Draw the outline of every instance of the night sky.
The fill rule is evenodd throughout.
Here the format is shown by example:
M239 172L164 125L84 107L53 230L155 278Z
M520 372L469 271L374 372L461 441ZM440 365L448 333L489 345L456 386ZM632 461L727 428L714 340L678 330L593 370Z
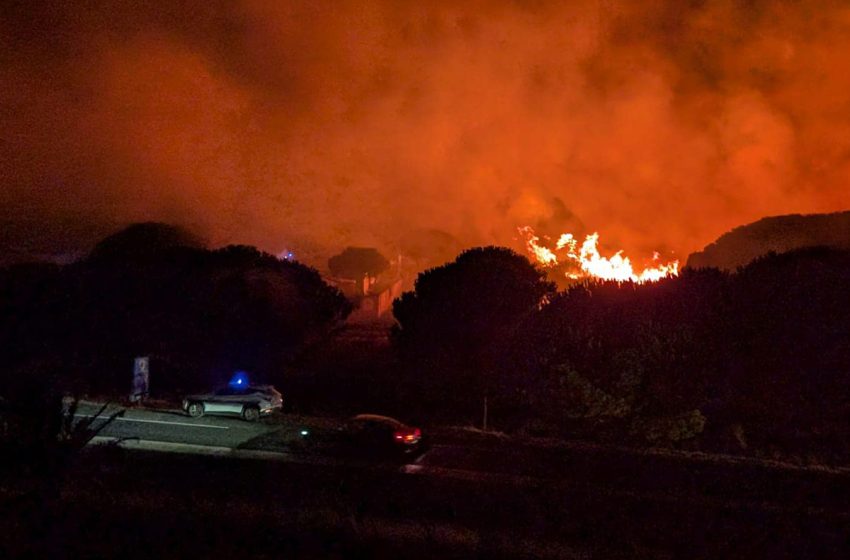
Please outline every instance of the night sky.
M500 244L521 247L516 227L530 224L543 234L600 232L603 248L683 258L733 227L770 215L843 210L850 205L850 8L844 2L680 1L442 1L422 2L262 1L60 2L4 1L0 26L0 205L0 244L36 246L51 251L83 250L97 237L129 222L155 220L186 224L215 245L249 242L274 253L288 248L319 262L347 245L373 245L393 255L401 240L432 228L451 234L463 245Z

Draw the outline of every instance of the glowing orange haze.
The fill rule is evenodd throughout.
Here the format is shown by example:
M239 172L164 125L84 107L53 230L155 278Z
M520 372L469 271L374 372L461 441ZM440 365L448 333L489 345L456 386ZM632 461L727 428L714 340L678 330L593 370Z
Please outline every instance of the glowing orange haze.
M850 9L843 2L633 1L343 1L188 0L181 2L15 3L0 22L0 122L6 141L0 143L0 203L6 222L24 221L28 235L42 235L46 224L73 221L114 225L143 220L176 221L196 228L213 243L251 243L274 252L289 248L316 265L346 245L377 246L392 256L406 237L428 228L461 245L501 244L524 249L515 227L530 225L543 240L572 231L574 248L551 248L561 259L584 258L603 266L588 235L598 231L609 266L626 270L625 255L661 254L659 263L683 259L731 228L767 215L841 210L850 206L850 113L847 109L850 71Z

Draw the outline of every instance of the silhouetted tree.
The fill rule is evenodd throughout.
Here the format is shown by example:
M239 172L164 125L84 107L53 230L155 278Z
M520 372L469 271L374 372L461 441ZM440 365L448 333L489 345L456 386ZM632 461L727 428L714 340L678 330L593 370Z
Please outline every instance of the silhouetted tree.
M83 382L89 393L111 395L127 393L133 357L146 354L152 357L151 392L159 395L203 387L228 378L233 369L249 369L268 381L281 380L284 367L300 347L322 337L349 314L351 306L337 289L327 285L316 271L301 264L277 259L252 247L236 246L213 251L185 246L169 227L146 226L140 229L132 227L102 243L90 259L65 267L17 267L0 271L0 364L4 379L29 370L32 364L51 359L61 365L61 374ZM150 240L154 247L147 247L144 240Z
M510 368L504 369L499 359L519 325L537 311L546 299L554 294L554 285L524 257L506 248L484 247L465 251L453 262L424 272L417 278L414 291L405 293L394 304L393 311L398 324L394 332L394 340L414 381L415 391L422 389L421 397L444 410L452 408L469 413L471 404L475 405L474 412L478 414L480 398L486 393L497 392L503 381L501 373L511 374Z
M366 275L374 277L388 269L390 264L388 260L376 249L372 248L347 247L343 252L330 258L328 262L328 266L332 274L338 277L359 279Z
M733 275L730 298L735 311L734 330L731 347L732 360L728 376L734 399L729 405L750 434L762 434L771 445L800 450L817 442L821 450L850 452L850 444L846 437L846 427L850 417L850 396L846 389L850 380L850 307L848 296L850 284L850 251L822 248L809 248L778 255L772 254L759 258Z
M9 372L22 363L44 354L57 351L56 342L72 327L69 316L72 291L64 280L60 266L46 264L26 264L0 269L0 372Z
M155 222L147 222L134 224L100 241L92 251L88 258L89 262L118 261L146 261L152 258L162 258L165 254L181 249L204 249L204 243L194 234L179 226Z
M593 437L686 438L703 430L703 445L725 447L734 432L735 445L846 459L850 454L845 428L850 419L850 303L850 251L813 248L763 257L733 273L685 269L679 277L652 284L584 283L558 293L526 259L504 248L489 247L467 250L454 261L420 274L414 288L394 303L393 349L397 352L359 356L357 367L337 370L367 372L372 364L395 370L395 358L401 360L401 376L381 375L385 399L396 399L414 415L480 421L482 396L489 395L498 428L517 428L537 423L549 431ZM131 242L113 243L111 249L69 266L29 265L0 269L0 397L12 393L20 380L37 381L35 375L82 381L90 392L106 394L126 393L133 356L152 355L153 393L195 389L226 378L234 368L252 369L268 380L285 382L282 372L302 347L321 347L323 337L347 316L351 306L312 269L241 245L212 251L158 238L151 250L131 234ZM338 401L351 397L340 388L354 381L332 377ZM323 395L321 386L310 387L313 395Z

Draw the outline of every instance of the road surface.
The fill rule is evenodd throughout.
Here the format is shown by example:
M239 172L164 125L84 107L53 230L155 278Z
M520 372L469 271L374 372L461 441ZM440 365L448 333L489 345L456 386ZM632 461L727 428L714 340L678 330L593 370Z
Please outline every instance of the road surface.
M502 546L510 543L516 534L540 543L556 540L596 547L611 545L618 550L660 551L672 557L847 557L846 535L850 534L850 477L846 470L807 469L725 457L668 455L589 445L530 446L519 440L486 442L434 442L430 450L410 464L366 464L319 451L300 440L300 429L332 429L332 423L283 416L252 424L237 418L210 417L190 418L179 411L131 410L101 431L101 436L146 443L153 449L184 451L167 457L141 453L104 472L84 471L93 481L74 486L80 494L72 498L95 508L106 507L100 500L103 484L118 489L132 507L154 507L161 502L178 512L185 504L210 504L208 515L217 516L219 502L248 516L276 512L275 523L299 523L304 511L321 517L326 509L363 519L380 519L382 523L418 523L426 527L443 525L457 531L504 536ZM87 405L78 410L81 419L92 417L97 407Z
M315 464L373 466L397 469L404 474L472 480L486 480L508 484L536 484L542 481L554 484L565 484L610 494L651 499L665 502L682 501L712 505L728 505L784 511L804 511L846 515L850 502L850 472L846 470L810 469L723 457L663 455L611 448L588 446L531 446L512 441L483 444L433 442L425 453L403 464L383 464L379 461L340 455L331 447L316 443L320 433L335 430L334 421L279 415L253 424L236 417L207 416L192 419L179 410L130 409L98 433L103 439L145 443L145 449L221 454ZM86 403L77 410L78 418L92 418L99 406ZM302 429L310 433L307 439L302 437Z
M197 418L191 418L179 410L126 409L124 415L103 428L99 435L104 437L220 447L236 448L264 434L281 429L281 425L264 422L251 423L236 418L208 416ZM92 419L101 406L85 403L80 405L76 413L77 419ZM98 428L105 423L100 419L121 408L110 406L102 417L94 419L93 428Z

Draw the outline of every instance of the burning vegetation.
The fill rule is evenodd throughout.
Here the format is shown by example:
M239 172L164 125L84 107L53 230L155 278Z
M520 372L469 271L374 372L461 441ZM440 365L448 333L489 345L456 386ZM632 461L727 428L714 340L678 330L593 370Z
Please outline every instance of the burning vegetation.
M655 266L646 266L639 271L634 267L629 257L624 256L623 251L618 251L609 257L602 256L598 249L599 236L597 232L587 235L580 245L578 240L572 233L563 233L558 239L553 250L541 244L540 238L530 226L518 227L519 234L524 238L527 250L533 261L545 268L563 267L565 277L571 280L592 279L638 283L655 282L663 278L679 276L679 261L675 260L664 263L660 263L660 256L657 252L653 254L652 260Z

